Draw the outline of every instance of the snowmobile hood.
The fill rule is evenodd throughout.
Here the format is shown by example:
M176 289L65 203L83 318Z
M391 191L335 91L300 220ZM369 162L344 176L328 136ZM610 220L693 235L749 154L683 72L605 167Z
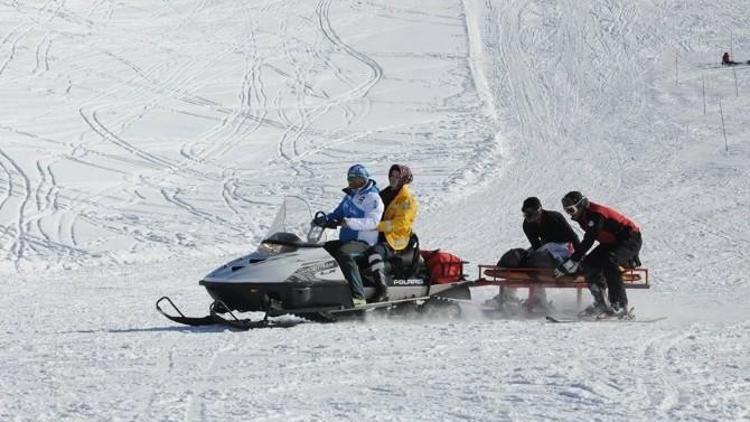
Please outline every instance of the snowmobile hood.
M291 281L290 277L302 267L316 264L323 265L323 263L332 261L331 257L323 248L318 249L303 249L272 256L265 256L261 254L255 253L234 260L213 271L204 277L203 281L214 283L281 283Z

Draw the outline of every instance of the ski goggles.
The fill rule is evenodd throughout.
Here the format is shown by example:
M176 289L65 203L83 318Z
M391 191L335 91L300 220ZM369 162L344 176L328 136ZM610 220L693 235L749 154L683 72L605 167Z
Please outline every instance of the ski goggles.
M566 213L570 215L574 215L578 212L579 208L579 207L582 203L584 201L585 197L580 199L576 203L568 206L564 206L563 208Z

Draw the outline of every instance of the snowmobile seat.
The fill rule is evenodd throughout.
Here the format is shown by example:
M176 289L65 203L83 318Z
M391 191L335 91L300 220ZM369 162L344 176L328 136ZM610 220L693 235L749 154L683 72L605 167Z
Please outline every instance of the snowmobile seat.
M416 272L421 257L419 251L419 241L418 236L413 232L406 248L397 252L385 262L385 269L386 273L391 275L393 279L406 279L413 276Z

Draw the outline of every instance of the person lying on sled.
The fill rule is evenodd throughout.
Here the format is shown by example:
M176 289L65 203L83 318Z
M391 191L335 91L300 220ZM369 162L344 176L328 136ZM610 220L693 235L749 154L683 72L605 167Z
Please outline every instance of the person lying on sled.
M408 186L413 179L411 171L406 165L393 164L389 171L389 185L379 193L383 201L385 209L382 219L378 225L379 237L378 243L368 251L368 260L376 288L376 295L371 299L372 303L387 300L387 287L385 269L385 261L399 252L407 248L412 235L412 227L417 213L418 203Z
M331 222L340 222L339 240L326 243L326 249L335 258L352 290L352 298L354 306L360 306L366 304L365 294L361 275L355 259L361 256L372 246L376 244L378 237L378 227L384 208L378 189L374 180L370 179L370 173L362 164L357 164L350 167L347 173L348 188L343 189L345 196L335 210L330 213L313 220L313 224L320 226L326 226Z
M557 277L577 272L580 265L583 269L589 288L595 302L585 310L585 314L594 315L605 314L623 317L629 313L627 296L622 277L620 267L639 263L638 255L642 245L640 229L633 221L616 210L588 200L581 192L571 191L562 198L562 204L565 211L585 232L583 240L575 249L574 253L554 272ZM604 300L603 289L608 289L610 306ZM596 240L599 244L588 254L586 254ZM607 283L605 287L602 279L602 274Z

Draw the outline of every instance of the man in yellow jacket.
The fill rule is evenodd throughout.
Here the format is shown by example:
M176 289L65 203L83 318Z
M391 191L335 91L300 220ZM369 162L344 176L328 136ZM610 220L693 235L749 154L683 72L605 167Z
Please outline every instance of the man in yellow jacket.
M387 300L387 284L384 261L398 252L403 250L408 246L412 233L412 226L416 216L418 205L416 200L407 185L414 179L409 168L405 165L394 164L389 171L389 186L379 192L385 208L382 219L378 225L379 237L378 243L370 249L368 260L376 287L376 293L370 301L375 302Z

